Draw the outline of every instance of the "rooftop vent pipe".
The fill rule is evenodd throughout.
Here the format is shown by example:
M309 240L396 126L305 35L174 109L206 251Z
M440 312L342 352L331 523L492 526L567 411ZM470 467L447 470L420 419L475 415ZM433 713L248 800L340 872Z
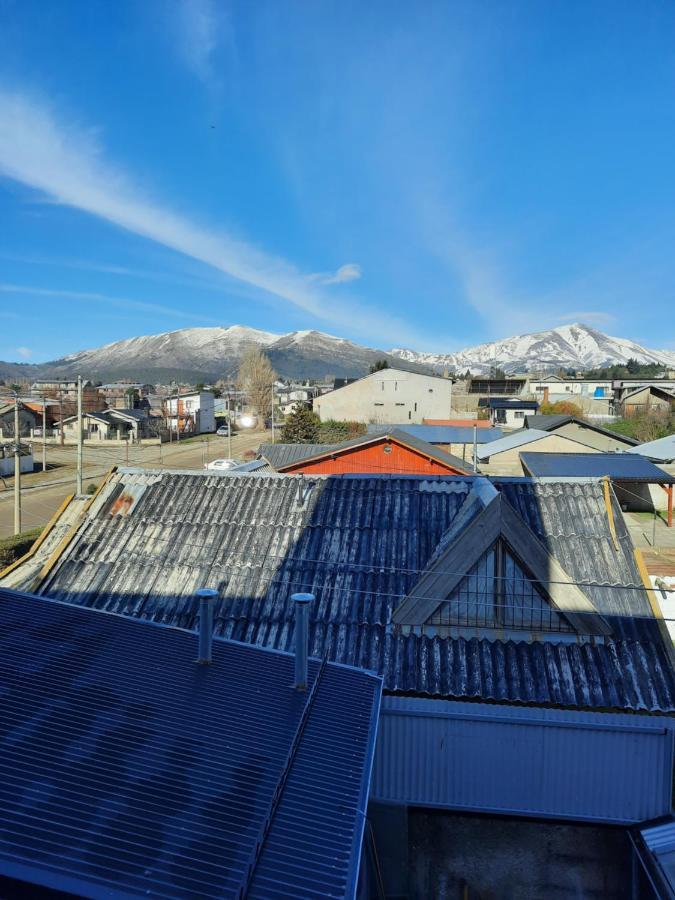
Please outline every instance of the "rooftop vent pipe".
M213 607L215 600L218 596L218 591L214 589L204 588L196 590L196 595L199 599L199 653L197 662L201 664L210 664L212 660Z
M314 595L307 593L295 593L291 598L295 606L295 676L294 687L298 690L306 690L308 677L308 632L309 610L310 605L315 599Z

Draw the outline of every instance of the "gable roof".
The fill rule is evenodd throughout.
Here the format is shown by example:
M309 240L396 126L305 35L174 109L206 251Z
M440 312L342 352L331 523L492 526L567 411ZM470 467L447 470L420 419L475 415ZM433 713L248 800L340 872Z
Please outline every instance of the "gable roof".
M589 477L595 478L608 477L616 481L675 484L675 476L669 474L643 456L633 453L546 453L526 452L521 454L521 460L528 473L536 477L570 477L574 478Z
M382 681L371 673L310 660L308 691L293 689L293 656L215 639L212 665L196 665L197 640L193 634L2 590L0 594L0 636L4 697L0 710L3 827L0 833L0 874L77 896L268 897L272 895L354 897Z
M276 467L278 471L283 471L299 463L307 463L316 461L352 450L386 441L391 442L410 449L424 456L461 474L470 474L470 466L460 458L409 433L393 428L382 432L365 434L335 445L317 445L322 449L315 449L312 453Z
M545 438L552 437L549 432L531 428L521 428L495 441L479 447L477 453L478 460L485 460L497 454L536 442ZM575 439L568 438L573 444Z
M308 444L262 443L258 449L258 457L264 459L276 470L282 468L287 465L313 456L340 446L340 444Z
M665 436L665 437L641 444L635 447L633 452L644 456L657 462L664 463L672 462L675 458L675 434Z
M663 388L656 384L648 383L635 388L624 395L621 402L624 403L631 398L645 391L647 391L661 397L661 398L675 402L675 395L669 390Z
M546 415L535 414L526 417L525 424L525 428L549 431L554 431L567 424L572 423L606 436L610 437L615 440L631 446L635 446L639 443L634 439L575 416L558 414Z
M473 443L474 435L473 427L446 426L425 424L419 425L403 424L387 425L368 424L367 429L368 434L386 433L391 429L406 433L432 444ZM477 443L487 443L498 439L504 434L500 428L476 428L476 437Z
M495 491L487 504L470 495L462 510L469 504L473 505L470 520L463 520L461 530L453 529L455 535L442 552L434 557L403 603L394 613L392 619L395 624L424 625L442 603L444 597L449 597L475 565L498 540L504 541L517 557L525 562L529 571L539 585L543 586L553 606L582 634L610 634L611 630L604 619L600 616L588 597L574 582L549 550L528 527L504 496Z
M119 469L113 472L35 580L35 566L26 574L35 590L53 598L190 629L195 627L193 589L205 585L219 589L214 626L217 635L277 649L291 649L293 632L292 591L309 591L318 598L309 623L311 654L379 671L389 692L582 707L675 711L675 685L668 649L643 584L628 531L613 493L607 502L602 483L540 483L526 478L492 479L494 485L587 596L598 614L609 622L613 635L599 642L557 640L528 642L515 636L487 637L480 629L443 636L430 629L417 633L392 624L392 615L420 578L471 492L476 478L425 476L213 476L207 472ZM136 497L126 516L120 500L127 494ZM22 586L20 566L11 573L13 585Z

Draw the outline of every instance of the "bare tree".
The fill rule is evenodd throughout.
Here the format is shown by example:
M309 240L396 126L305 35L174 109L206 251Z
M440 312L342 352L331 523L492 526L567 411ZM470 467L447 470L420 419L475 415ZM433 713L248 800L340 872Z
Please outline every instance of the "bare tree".
M271 416L272 409L274 384L278 377L267 356L257 346L251 346L245 352L241 360L238 375L238 385L241 390L245 391L249 402L263 421L259 424L264 425L264 420Z

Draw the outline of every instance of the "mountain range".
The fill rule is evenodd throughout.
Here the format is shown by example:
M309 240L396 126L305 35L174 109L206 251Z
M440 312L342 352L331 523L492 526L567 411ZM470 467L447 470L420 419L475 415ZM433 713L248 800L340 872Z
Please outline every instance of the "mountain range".
M70 355L44 364L0 362L0 378L7 381L28 379L69 378L77 374L96 380L128 379L153 382L184 381L210 381L235 375L243 351L253 343L266 352L279 375L288 378L356 377L365 374L372 363L384 358L393 366L414 371L438 371L488 373L495 365L508 372L572 368L579 370L624 363L631 357L642 363L656 363L675 368L675 352L651 350L627 339L612 337L583 324L573 324L531 334L517 336L447 354L437 354L398 348L387 351L371 348L317 331L298 331L281 335L242 326L182 329L155 335L134 337Z

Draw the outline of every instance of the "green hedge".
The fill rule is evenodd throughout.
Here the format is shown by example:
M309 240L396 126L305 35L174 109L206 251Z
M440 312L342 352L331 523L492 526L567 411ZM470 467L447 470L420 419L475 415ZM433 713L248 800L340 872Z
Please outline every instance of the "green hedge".
M41 533L42 528L35 528L17 535L0 540L0 571L10 565L17 559L24 555L30 548Z

